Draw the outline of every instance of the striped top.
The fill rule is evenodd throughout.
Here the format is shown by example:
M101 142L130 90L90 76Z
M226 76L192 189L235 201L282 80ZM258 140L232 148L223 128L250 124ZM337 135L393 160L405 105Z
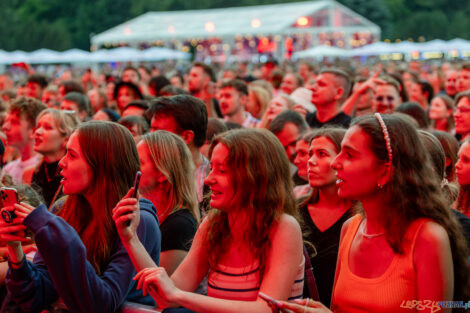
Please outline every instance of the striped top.
M219 265L217 269L210 268L208 278L207 295L212 297L230 300L251 301L256 301L258 294L260 285L259 276L259 266L258 262L256 262L250 266L240 268L221 265ZM288 300L299 299L302 297L304 281L304 274L305 260L304 257L298 269L297 275L293 284L291 294Z

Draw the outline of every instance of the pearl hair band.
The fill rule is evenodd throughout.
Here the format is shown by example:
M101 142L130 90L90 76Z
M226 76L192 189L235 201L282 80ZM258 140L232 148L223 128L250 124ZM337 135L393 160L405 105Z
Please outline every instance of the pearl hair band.
M389 160L388 163L391 170L392 158L392 151L391 142L387 127L380 113L375 113L374 115L377 119L378 120L383 132L385 143L386 141L386 146Z

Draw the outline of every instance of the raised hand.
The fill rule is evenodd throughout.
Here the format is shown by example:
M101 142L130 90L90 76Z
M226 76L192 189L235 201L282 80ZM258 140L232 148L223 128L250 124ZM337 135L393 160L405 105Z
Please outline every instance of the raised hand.
M138 199L132 197L133 191L134 193L134 188L131 188L125 196L120 200L116 206L112 211L112 217L115 223L118 233L120 237L123 242L129 242L133 238L138 237L136 232L140 221L140 209Z

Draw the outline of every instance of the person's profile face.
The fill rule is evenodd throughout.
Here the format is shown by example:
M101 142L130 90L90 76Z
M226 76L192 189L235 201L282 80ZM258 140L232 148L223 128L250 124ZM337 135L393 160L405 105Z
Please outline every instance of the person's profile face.
M61 169L60 173L62 177L61 184L63 189L63 193L67 195L71 195L73 194L86 196L88 193L93 180L93 173L83 154L79 141L77 132L74 132L70 137L66 146L66 155L60 160L59 165Z

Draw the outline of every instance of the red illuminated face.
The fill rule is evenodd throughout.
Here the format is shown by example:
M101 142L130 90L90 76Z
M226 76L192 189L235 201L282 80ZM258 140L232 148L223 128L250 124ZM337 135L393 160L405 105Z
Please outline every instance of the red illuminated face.
M308 164L308 180L311 187L319 188L334 184L336 180L336 175L335 171L330 165L337 155L336 148L334 144L326 137L318 137L313 139L310 146Z
M139 85L139 79L138 72L132 69L128 69L124 71L122 75L122 81L124 82L128 82L132 83L136 85Z
M126 86L121 86L123 87L120 87L117 93L117 99L116 99L119 110L122 111L126 105L130 103L132 101L137 99L137 97L132 89L131 89Z
M296 144L295 151L296 157L295 155L294 164L298 170L297 175L298 173L298 176L305 180L307 180L308 176L307 171L307 165L309 157L309 143L303 140L299 140Z
M157 169L150 153L150 151L146 143L142 141L137 146L137 148L141 165L141 173L140 190L144 193L154 190L159 184L158 179L163 174Z
M458 92L462 92L467 90L470 89L470 70L464 69L463 69L459 72L458 77L456 82L457 84L457 88Z
M325 105L335 101L335 97L337 96L337 87L335 86L334 77L331 73L325 73L317 76L316 80L314 84L311 89L312 93L312 103L316 105Z
M289 122L285 124L283 128L276 136L283 146L290 161L290 162L294 162L295 156L295 149L297 140L299 136L299 130L297 126L293 123Z
M470 133L470 99L466 97L462 97L457 104L454 116L455 122L456 133L460 134L464 137L468 136Z
M338 188L338 196L348 199L361 200L376 194L379 180L381 176L382 169L373 153L370 149L370 138L359 126L352 126L347 132L342 142L341 151L333 161L331 166L337 173L337 177L336 184Z
M21 149L25 147L30 143L33 138L34 130L30 125L28 121L20 116L17 112L10 112L7 116L2 126L2 130L5 134L7 138L7 144L16 148Z
M57 108L58 104L57 99L57 94L53 92L44 92L41 98L41 102L42 102L48 106L48 108Z
M231 182L229 170L226 161L229 154L229 150L225 145L218 143L213 150L211 160L211 170L204 183L209 186L211 190L211 194L210 207L225 211L233 209L234 203L234 189Z
M27 96L30 97L38 99L41 99L43 88L37 83L31 82L27 82L26 86L27 92Z
M447 107L443 99L439 97L436 97L432 99L430 108L429 113L429 118L432 120L439 120L448 118L452 113L452 110L447 109Z
M198 66L192 67L189 73L188 84L188 88L190 93L194 93L202 91L205 85L209 80L209 78L205 73L202 67Z
M401 103L401 99L399 94L395 87L391 85L386 84L382 85L378 85L374 92L374 101L373 103L375 111L382 114L389 114L393 112Z
M467 140L461 147L458 154L458 160L455 167L456 169L456 174L458 182L461 186L466 186L470 185L470 144Z
M458 72L453 70L449 70L446 74L445 77L445 81L444 83L445 87L446 94L452 97L458 92L456 83L457 81L458 76Z
M290 74L286 74L283 78L282 82L280 87L283 92L289 95L296 89L301 86L298 83L298 81L294 75Z
M77 194L82 195L87 195L93 179L93 173L89 165L86 161L81 149L78 138L78 134L76 132L71 135L66 147L67 151L65 156L60 160L59 165L61 169L61 174L63 178L61 182L63 189L63 193L67 195Z
M230 117L242 110L243 106L242 102L246 102L246 96L241 96L238 91L231 87L227 87L220 90L218 94L218 98L221 111L222 115Z
M59 131L56 124L55 120L51 114L44 114L38 121L36 129L34 133L34 150L44 155L57 153L64 149L66 144L66 139Z

